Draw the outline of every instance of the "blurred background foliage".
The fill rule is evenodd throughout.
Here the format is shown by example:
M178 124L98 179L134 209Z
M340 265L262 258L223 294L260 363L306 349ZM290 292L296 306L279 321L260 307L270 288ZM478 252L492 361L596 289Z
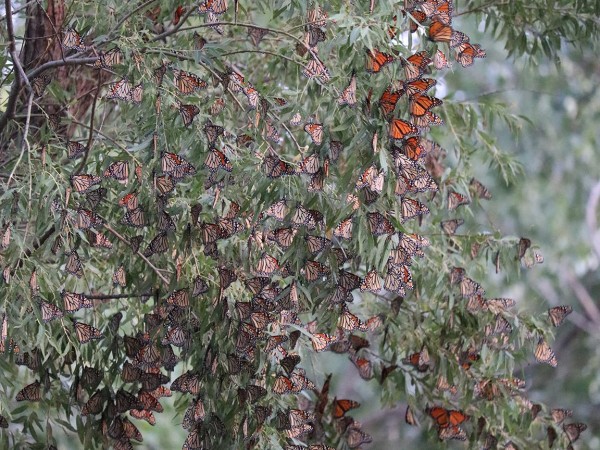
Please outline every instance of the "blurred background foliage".
M516 363L514 374L526 380L530 400L576 411L577 420L589 424L576 448L600 449L600 351L600 314L597 299L600 294L599 256L592 247L595 232L586 221L586 214L598 217L596 205L591 204L592 191L600 182L600 161L598 157L600 106L600 64L597 57L599 5L597 1L455 1L459 14L454 23L487 51L487 58L465 71L455 66L439 78L436 96L444 98L445 127L433 130L432 135L448 152L442 179L465 187L474 175L492 191L493 199L460 209L464 224L453 241L469 264L468 273L485 287L489 297L515 297L518 311L534 315L533 320L544 321L545 308L568 303L575 309L553 343L560 364L556 369L534 364L530 353ZM328 353L307 358L306 368L319 386L327 373L336 373L332 386L338 397L358 400L362 405L353 415L374 438L369 448L377 450L400 445L407 448L463 448L464 443L440 443L431 430L413 428L404 423L406 394L413 389L407 376L391 376L383 394L376 383L361 380L346 356ZM161 399L165 412L157 415L156 427L136 422L144 436L144 449L176 448L188 434L180 427L183 400ZM521 266L514 256L519 237L528 237L544 256L544 263L529 269ZM337 24L361 42L382 38L382 29L372 30L355 18L345 23L341 12ZM415 280L434 278L426 273L429 264L437 268L459 258L440 249L440 253L415 263ZM341 34L325 43L330 48L341 45L343 61L349 65L363 60ZM452 217L439 208L425 234L432 236L433 246L443 250L447 238L439 236L439 220ZM253 18L258 25L268 26L276 15L262 2ZM56 427L53 432L60 448L80 448ZM19 381L26 371L0 360L0 367ZM472 242L490 242L472 263L468 257ZM49 405L33 406L36 416L47 417ZM6 387L7 397L12 398L23 383L15 381L15 386ZM142 134L150 134L155 124L141 121ZM271 60L268 73L275 73L285 67ZM129 126L132 140L140 131ZM496 256L499 249L500 270L496 273ZM97 35L109 25L99 22ZM128 124L136 124L137 117L129 116ZM17 408L11 412L16 416L25 411ZM404 336L398 340L405 343L412 338ZM92 158L89 165L103 165ZM143 271L142 266L132 270L132 274ZM361 29L360 36L349 29ZM140 44L134 37L132 47ZM394 3L385 4L392 11ZM216 43L214 52L222 51Z

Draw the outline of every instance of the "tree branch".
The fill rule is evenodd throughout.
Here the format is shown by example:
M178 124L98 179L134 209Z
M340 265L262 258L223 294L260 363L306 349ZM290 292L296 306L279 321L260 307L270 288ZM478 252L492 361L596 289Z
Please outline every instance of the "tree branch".
M167 285L170 285L169 280L164 277L158 268L153 265L152 262L139 251L137 253L153 270L160 279ZM132 246L127 239L126 239L108 225L105 224L104 228L116 237L121 241L129 246Z
M98 81L91 108L91 114L89 128L89 134L84 157L83 158L80 164L77 168L74 173L76 175L80 173L84 168L88 158L93 138L94 124L94 119L97 100L102 82L100 77L98 74Z

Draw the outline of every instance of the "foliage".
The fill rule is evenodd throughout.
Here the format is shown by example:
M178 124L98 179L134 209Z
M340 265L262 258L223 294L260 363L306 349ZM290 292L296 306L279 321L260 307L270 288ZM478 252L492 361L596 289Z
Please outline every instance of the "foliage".
M220 16L217 1L176 9L168 2L147 2L136 7L74 1L62 28L65 57L98 60L76 72L94 87L83 94L54 76L41 97L22 89L22 117L31 98L44 121L16 116L1 131L8 157L0 206L3 227L1 300L4 315L1 412L10 425L2 434L4 446L42 448L55 442L54 433L77 434L83 447L128 448L129 440L139 440L126 421L160 412L155 387L171 382L170 390L183 392L174 405L187 434L184 448L284 448L302 442L354 448L372 439L364 428L334 398L355 368L388 406L406 404L426 432L430 448L451 437L494 448L493 441L522 448L542 448L554 429L561 446L575 440L576 425L563 432L547 407L531 403L518 368L533 355L554 366L548 317L514 309L508 301L486 299L479 281L496 268L510 276L541 261L537 245L480 224L479 205L487 199L486 188L472 181L479 159L509 183L524 172L517 160L501 150L493 130L499 119L514 133L527 122L497 102L458 102L447 96L439 110L446 124L426 123L403 139L389 139L391 118L382 113L378 100L393 79L407 81L406 60L419 50L443 50L451 60L458 51L426 40L431 17L411 33L399 34L414 24L422 5L401 15L402 3L378 2L374 9L341 1L319 6L298 1L234 4ZM519 1L489 5L467 1L465 8L482 18L513 55L557 52L560 41L596 37L592 2L577 2L575 10L554 9L550 15ZM453 152L431 145L409 159L410 135L428 133ZM389 116L418 121L422 114L410 109L407 92ZM392 58L382 69L365 62L376 48ZM410 197L428 204L421 218L401 206ZM416 79L441 79L447 71L418 67ZM320 349L343 354L332 377L325 371L336 357L324 358ZM370 272L387 289L358 289ZM397 195L403 174L414 185ZM4 83L19 83L19 70L12 70ZM499 282L489 290L498 298L506 292ZM312 253L305 240L310 238L323 247ZM52 123L56 103L62 113L59 125ZM456 219L465 220L457 232L447 221ZM101 369L98 379L91 378L86 368ZM466 71L476 71L486 64L479 60ZM82 112L76 108L84 98L91 100ZM537 31L521 38L523 28ZM302 361L288 366L296 353ZM102 249L100 235L111 243ZM98 88L110 74L110 85ZM349 94L356 82L356 100Z

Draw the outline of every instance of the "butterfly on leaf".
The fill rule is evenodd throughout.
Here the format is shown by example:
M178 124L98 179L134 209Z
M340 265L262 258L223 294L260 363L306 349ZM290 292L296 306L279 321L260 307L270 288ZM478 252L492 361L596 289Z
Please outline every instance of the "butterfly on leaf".
M73 323L76 333L77 338L79 342L83 344L87 343L92 340L100 339L104 337L100 330L90 325L73 319Z
M73 49L77 51L85 51L88 47L84 44L82 36L72 28L66 28L62 33L62 39L61 44L63 48L68 50Z
M184 95L188 95L193 93L199 90L206 89L209 85L194 74L183 70L173 69L174 79L175 85L179 92Z
M548 309L548 314L551 322L553 326L557 327L561 325L567 316L572 313L573 310L571 306L567 305L561 305Z
M535 348L534 355L537 362L549 364L552 368L557 366L557 360L554 352L543 338L540 338Z
M321 145L323 137L323 125L318 123L307 123L304 127L304 129L309 135L313 143L317 145Z
M357 89L356 74L352 73L350 81L348 85L342 92L338 99L338 105L347 105L351 107L355 106L357 101L356 98L356 87Z
M394 57L388 54L382 52L376 49L370 50L367 49L366 71L370 73L376 73L380 72L383 67L388 64L394 61Z

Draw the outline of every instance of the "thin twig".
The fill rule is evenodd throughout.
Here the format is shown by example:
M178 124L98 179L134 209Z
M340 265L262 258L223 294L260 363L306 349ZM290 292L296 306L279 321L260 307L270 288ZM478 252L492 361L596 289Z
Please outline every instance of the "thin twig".
M39 0L30 0L30 1L24 4L24 5L17 9L12 12L13 15L22 11L26 9L29 5L38 1ZM8 15L7 13L7 15L0 17L0 22L1 22L7 19Z
M14 30L12 18L11 0L5 0L8 39L9 43L9 51L13 64L17 70L15 74L15 80L20 86L24 83L28 87L28 91L31 91L29 80L22 67L21 62L16 52L16 48Z
M90 294L88 295L84 294L86 298L90 299L99 300L119 299L126 298L136 298L140 297L140 298L145 296L148 294L94 294Z
M600 325L600 311L594 300L586 288L574 274L567 270L564 274L564 279L575 294L577 299L585 311L589 319L594 323L596 328Z
M187 19L196 9L194 8L190 8L181 18L179 23L172 29L164 32L156 36L152 39L151 38L150 42L155 42L159 40L161 40L168 36L177 32L183 25Z
M31 79L48 70L58 67L75 65L79 65L92 64L98 61L100 57L83 57L81 58L74 55L72 57L68 58L50 61L30 71L27 76Z
M591 240L592 248L600 261L600 236L597 223L597 212L598 204L600 201L600 180L593 187L589 195L586 207L586 223Z
M109 41L110 36L115 32L119 30L119 29L128 19L139 11L153 3L157 1L158 0L148 0L137 7L123 17L107 35L107 39L103 40L105 42Z
M167 285L169 284L169 280L164 277L158 268L153 265L151 261L138 250L137 254L148 264L162 281ZM116 231L106 224L105 223L104 228L116 237L121 241L131 247L131 245L127 239L122 236Z
M94 132L94 121L96 105L102 83L100 74L98 74L98 81L95 95L94 95L92 104L91 109L91 114L89 126L89 134L84 156L78 168L74 172L74 174L77 175L83 170L87 161L90 151L92 143Z

